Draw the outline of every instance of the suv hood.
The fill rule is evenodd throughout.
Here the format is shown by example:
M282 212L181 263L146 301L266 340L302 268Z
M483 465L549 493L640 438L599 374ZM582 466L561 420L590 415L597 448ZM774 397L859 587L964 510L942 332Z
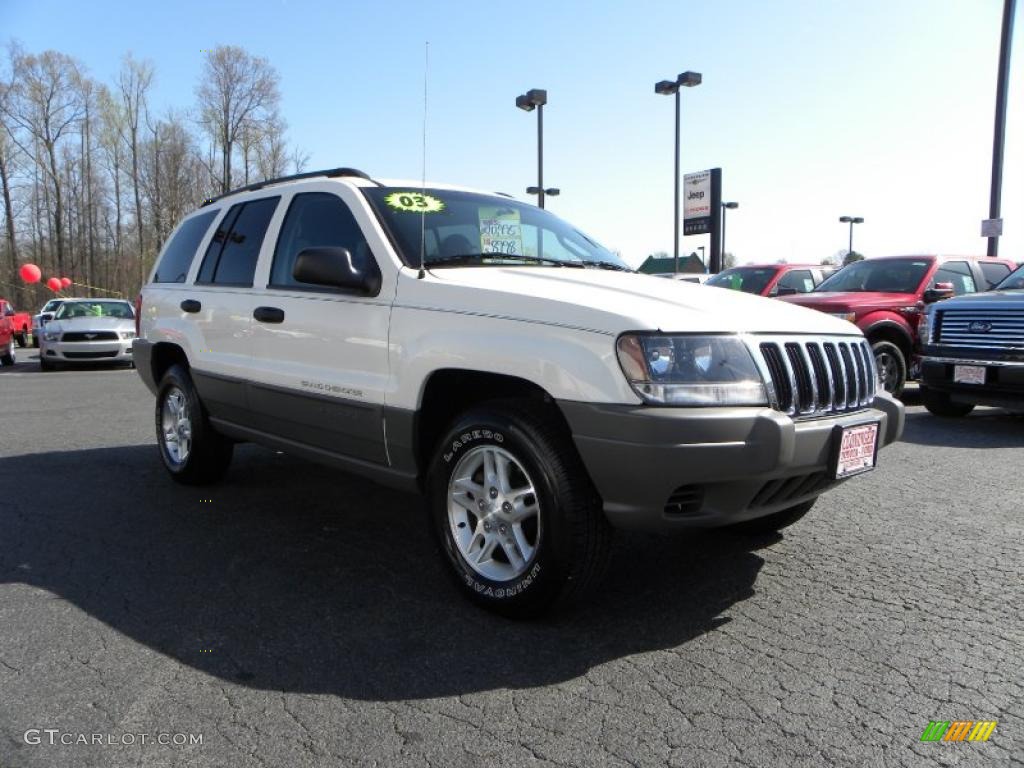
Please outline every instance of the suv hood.
M632 330L660 330L666 332L741 332L850 335L853 329L850 323L778 301L739 292L640 274L607 270L532 266L528 267L494 267L444 268L429 271L425 280L400 281L396 302L401 305L517 319L614 334Z
M780 297L780 301L826 312L867 311L878 309L889 309L905 305L915 305L918 300L917 294L909 293L869 292L816 292Z

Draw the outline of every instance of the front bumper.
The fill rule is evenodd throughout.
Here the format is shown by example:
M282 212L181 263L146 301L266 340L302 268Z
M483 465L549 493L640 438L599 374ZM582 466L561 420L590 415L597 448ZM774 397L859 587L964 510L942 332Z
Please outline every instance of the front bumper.
M1000 407L1015 411L1024 411L1024 361L987 358L975 354L967 356L929 356L924 358L922 364L922 384L928 388L947 393L953 402ZM985 384L967 384L954 382L954 372L957 365L979 366L986 369Z
M660 532L691 527L716 527L768 515L815 497L837 483L829 473L834 443L834 427L880 421L879 448L898 440L905 424L902 404L884 392L877 394L870 408L838 416L798 421L770 408L668 408L559 401L579 453L604 502L604 511L614 526Z
M59 341L41 341L40 358L49 362L63 364L121 363L133 361L132 346L133 339L67 342Z

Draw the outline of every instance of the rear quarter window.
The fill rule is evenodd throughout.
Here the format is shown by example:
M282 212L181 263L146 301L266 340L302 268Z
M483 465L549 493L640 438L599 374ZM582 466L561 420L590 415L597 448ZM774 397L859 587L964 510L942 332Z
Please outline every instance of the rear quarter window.
M167 246L152 279L153 283L183 283L199 247L218 211L212 210L205 213L194 216L183 223Z
M1010 268L1005 264L990 262L981 262L980 267L987 284L987 288L991 289L1005 278L1010 272Z

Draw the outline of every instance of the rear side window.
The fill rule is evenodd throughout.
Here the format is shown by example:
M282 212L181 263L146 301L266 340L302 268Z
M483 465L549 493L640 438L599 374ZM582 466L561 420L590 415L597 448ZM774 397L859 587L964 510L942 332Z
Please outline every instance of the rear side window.
M942 264L932 277L933 283L945 282L953 284L954 295L977 292L974 278L967 263L955 261Z
M260 250L269 224L280 197L273 197L245 202L232 207L215 234L208 248L196 282L251 287Z
M153 277L153 283L183 283L199 246L218 211L213 210L193 217L184 222L169 243Z
M784 275L777 283L776 288L790 288L796 290L797 293L804 293L812 291L815 284L810 270L791 270Z
M1000 263L988 262L981 262L980 267L987 283L987 288L991 289L1005 278L1011 272L1008 266Z
M269 283L271 287L286 287L315 288L311 285L296 281L292 276L297 255L306 248L326 246L347 248L351 254L355 268L362 269L368 259L373 259L362 231L345 202L335 195L328 193L315 192L298 194L293 199L281 228L275 252ZM324 286L315 286L319 290L325 290Z

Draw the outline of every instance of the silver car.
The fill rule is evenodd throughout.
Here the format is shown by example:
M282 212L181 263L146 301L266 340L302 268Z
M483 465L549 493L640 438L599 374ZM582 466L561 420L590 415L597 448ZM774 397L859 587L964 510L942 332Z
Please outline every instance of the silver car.
M40 349L40 364L44 371L71 364L105 362L133 364L132 343L135 336L135 314L132 305L128 301L109 299L70 299L64 301L42 331Z

